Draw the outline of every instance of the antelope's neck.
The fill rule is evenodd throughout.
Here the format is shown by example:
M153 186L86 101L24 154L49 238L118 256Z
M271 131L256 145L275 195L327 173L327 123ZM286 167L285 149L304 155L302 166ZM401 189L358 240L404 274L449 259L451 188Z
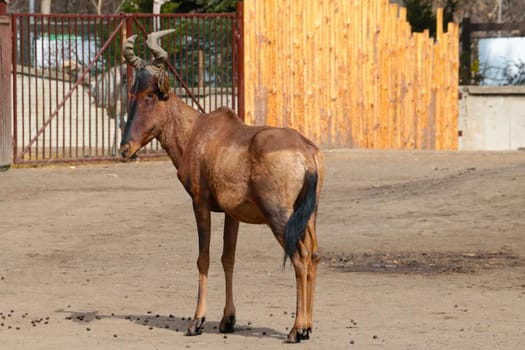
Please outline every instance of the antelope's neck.
M162 147L167 153L171 159L177 169L183 156L185 147L188 141L196 119L201 114L186 104L179 98L177 96L171 95L169 100L174 99L170 104L169 113L165 127L161 132L158 138Z

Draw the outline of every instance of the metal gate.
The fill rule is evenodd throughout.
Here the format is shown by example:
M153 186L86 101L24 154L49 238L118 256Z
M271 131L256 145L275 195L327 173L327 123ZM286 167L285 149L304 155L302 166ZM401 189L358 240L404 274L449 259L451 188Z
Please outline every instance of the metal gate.
M131 34L140 34L136 46L136 55L149 58L149 53L143 42L147 33L157 30L172 28L176 30L174 34L163 38L161 44L168 52L172 83L176 93L191 106L203 112L208 112L225 105L237 110L239 87L240 81L238 71L242 34L242 10L235 14L205 14L137 15L125 14L108 16L12 14L13 78L13 123L14 163L30 163L92 161L119 159L118 148L127 109L127 92L132 83L133 68L126 65L121 57L122 41ZM158 143L153 142L140 153L143 158L164 154Z

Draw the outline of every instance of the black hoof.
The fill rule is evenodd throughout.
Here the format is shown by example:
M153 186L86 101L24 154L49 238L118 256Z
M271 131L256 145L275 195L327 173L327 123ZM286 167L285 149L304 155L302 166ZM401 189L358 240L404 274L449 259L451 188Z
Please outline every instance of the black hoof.
M306 328L308 329L303 329L301 336L301 339L304 340L309 340L310 338L311 328Z
M302 338L301 332L294 328L293 328L288 335L287 338L286 342L289 343L300 343L300 342Z
M301 340L306 340L310 339L311 328L303 329L299 329L293 328L291 332L289 334L287 338L287 343L300 343Z
M232 333L234 332L234 328L236 321L236 317L233 315L229 316L224 316L221 321L219 327L220 334L221 333Z
M186 335L189 336L194 336L201 335L203 330L203 326L205 319L205 317L204 317L197 319L193 319L187 331Z

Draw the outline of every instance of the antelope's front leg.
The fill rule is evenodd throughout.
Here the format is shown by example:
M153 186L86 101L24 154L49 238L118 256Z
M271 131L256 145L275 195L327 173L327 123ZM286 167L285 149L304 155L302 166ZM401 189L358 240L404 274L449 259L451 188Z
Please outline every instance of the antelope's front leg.
M230 333L234 331L234 327L236 320L236 312L233 297L233 271L235 259L235 254L239 225L239 221L226 214L225 217L223 244L222 263L225 275L226 296L226 300L223 317L220 323L219 329L221 333Z
M194 200L194 209L197 225L199 245L199 255L197 261L199 276L198 301L194 317L187 331L187 335L191 336L200 335L202 331L206 313L206 306L208 282L209 255L211 224L211 219L210 210L208 206L197 204Z

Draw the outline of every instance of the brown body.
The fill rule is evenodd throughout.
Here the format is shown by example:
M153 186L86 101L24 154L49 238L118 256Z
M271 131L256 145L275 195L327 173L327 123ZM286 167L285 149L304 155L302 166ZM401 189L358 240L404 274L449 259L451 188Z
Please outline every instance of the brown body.
M131 105L121 148L124 157L130 157L154 138L158 139L178 170L178 177L192 198L199 240L199 256L197 262L199 273L198 302L194 318L188 329L188 335L201 334L206 310L207 279L209 264L209 250L211 226L210 212L225 212L224 243L222 259L226 281L226 304L220 326L220 332L232 332L235 321L235 310L232 292L232 280L235 251L239 222L268 225L290 259L295 270L297 285L297 299L295 324L288 337L288 341L295 342L308 338L312 327L312 312L316 272L319 259L315 225L321 187L324 176L324 163L322 155L315 145L293 129L246 126L230 108L223 107L209 114L201 114L190 107L167 89L164 83L166 79L162 66L157 73L152 65L146 65L130 52L134 38L128 39L126 60L137 68L137 75L130 96ZM156 36L147 42L152 50L166 54L154 44Z

